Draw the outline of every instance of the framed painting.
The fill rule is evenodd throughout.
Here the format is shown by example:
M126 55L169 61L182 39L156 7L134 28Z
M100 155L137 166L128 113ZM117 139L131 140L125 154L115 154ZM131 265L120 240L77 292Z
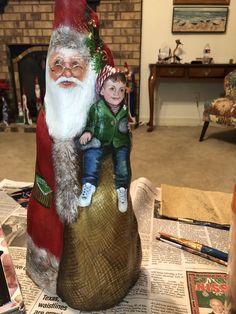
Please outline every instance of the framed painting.
M172 29L172 33L225 33L226 29L228 17L228 7L173 7Z
M230 0L173 0L173 4L176 5L197 5L195 4L204 5L228 5L230 4Z

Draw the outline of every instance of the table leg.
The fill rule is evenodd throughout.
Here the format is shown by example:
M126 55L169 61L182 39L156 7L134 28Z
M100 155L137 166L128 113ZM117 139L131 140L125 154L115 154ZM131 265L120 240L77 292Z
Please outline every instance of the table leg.
M156 65L150 65L150 75L148 80L149 98L149 106L150 110L149 115L149 122L147 123L148 127L147 131L149 132L153 131L153 122L154 104L154 90L156 83L157 78L156 69Z

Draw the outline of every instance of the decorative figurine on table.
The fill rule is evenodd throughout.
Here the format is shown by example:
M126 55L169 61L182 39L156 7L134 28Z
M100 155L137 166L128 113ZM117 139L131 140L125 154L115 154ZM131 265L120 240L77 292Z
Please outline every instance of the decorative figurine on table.
M109 308L117 304L124 298L139 276L141 257L141 247L136 218L133 211L128 184L127 189L127 207L125 212L119 211L117 205L117 194L113 178L113 164L111 155L106 156L101 164L100 180L90 206L86 207L79 206L82 189L81 181L83 176L83 157L86 152L77 147L78 140L85 131L89 112L97 98L95 87L96 79L101 70L105 69L107 64L114 68L112 56L108 48L99 37L99 27L96 13L87 6L86 0L55 0L54 30L51 37L46 64L46 91L43 107L38 114L36 139L37 148L35 181L28 207L27 224L28 242L27 247L26 272L38 286L58 296L71 307L78 310L97 310ZM123 121L122 130L127 127L127 122ZM119 113L113 116L113 124Z
M171 50L169 46L165 43L163 43L159 49L158 54L158 63L169 63L172 56L171 54Z
M176 46L172 53L171 54L171 50L167 45L163 45L159 50L158 59L158 63L180 63L181 59L179 55L181 51L178 50L180 50L179 47L181 45L183 45L180 40L181 39L176 39L175 42L176 42Z
M172 56L173 60L172 63L180 63L181 59L177 53L178 50L180 45L183 45L180 40L181 39L178 39L174 42L176 42L176 46L174 50L173 51Z
M118 200L118 210L124 213L127 209L128 204L127 199L127 191L130 184L131 173L130 166L130 132L128 128L128 109L125 103L126 81L126 76L117 68L106 65L97 76L96 87L96 91L102 97L96 103L91 106L88 115L87 124L79 140L79 142L82 146L88 144L88 149L84 149L83 162L82 191L79 200L79 206L84 207L89 206L91 202L92 196L95 192L98 184L102 159L106 154L111 153L113 158L115 179L115 184ZM95 148L91 139L96 140Z

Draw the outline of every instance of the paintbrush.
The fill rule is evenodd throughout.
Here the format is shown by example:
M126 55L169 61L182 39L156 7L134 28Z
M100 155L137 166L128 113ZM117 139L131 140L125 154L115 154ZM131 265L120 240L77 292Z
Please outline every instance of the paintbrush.
M228 254L217 249L204 245L200 243L182 238L175 237L165 233L161 232L159 232L161 238L177 243L185 247L191 248L192 249L219 259L226 262L228 261Z
M168 244L175 247L183 250L189 253L191 253L207 259L222 265L227 266L227 262L221 260L217 258L212 256L198 251L188 247L166 239L161 237L156 237L156 239Z

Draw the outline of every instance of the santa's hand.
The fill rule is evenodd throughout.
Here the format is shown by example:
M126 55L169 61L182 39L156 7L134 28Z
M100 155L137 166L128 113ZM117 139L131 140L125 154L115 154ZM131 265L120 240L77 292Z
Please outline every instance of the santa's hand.
M85 134L84 132L80 138L79 143L80 141L80 144L84 145L85 144L89 141L91 140L92 136L90 132L85 132Z

